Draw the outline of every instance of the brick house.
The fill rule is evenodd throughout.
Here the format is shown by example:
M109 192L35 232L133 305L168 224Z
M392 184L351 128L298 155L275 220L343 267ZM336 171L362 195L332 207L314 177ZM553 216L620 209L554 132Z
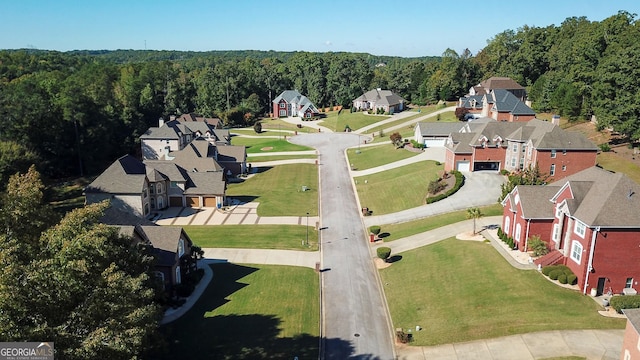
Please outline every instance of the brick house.
M527 97L526 89L521 85L512 79L508 77L491 77L485 80L469 89L469 96L482 96L490 93L494 90L506 90L512 94L521 101L525 101Z
M504 77L492 77L469 89L469 93L459 99L457 109L463 109L464 113L473 114L475 118L484 117L489 117L495 120L512 122L532 120L535 116L535 112L527 105L526 100L527 95L525 88L510 78Z
M277 97L272 102L274 116L279 117L293 117L310 118L319 114L317 107L305 96L300 94L297 90L286 90Z
M502 229L508 235L512 237L520 250L525 251L532 236L537 235L546 243L551 252L535 262L544 266L553 263L566 264L578 278L578 285L584 294L594 287L599 295L609 289L616 293L634 293L640 276L640 264L637 260L640 256L640 186L623 174L610 172L594 166L547 185L519 185L501 202L504 207Z
M526 122L498 122L488 118L482 118L466 124L457 132L451 132L445 143L445 170L471 171L486 170L500 170L517 171L538 165L541 171L548 174L551 181L565 177L587 168L595 165L598 148L581 134L573 132L568 132L549 122L536 119Z

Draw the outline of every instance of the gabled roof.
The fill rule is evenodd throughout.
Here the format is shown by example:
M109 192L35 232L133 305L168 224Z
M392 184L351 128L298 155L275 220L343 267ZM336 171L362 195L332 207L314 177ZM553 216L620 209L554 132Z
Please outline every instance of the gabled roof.
M140 136L141 139L173 139L175 140L180 139L183 134L193 135L198 131L203 135L209 132L213 136L215 133L215 128L214 126L204 122L196 122L184 123L177 120L172 120L165 123L160 127L150 127L145 133Z
M372 102L378 105L384 105L391 106L406 102L403 98L389 90L374 89L365 93L352 101Z
M147 167L156 171L160 173L170 181L181 182L186 182L187 180L184 170L179 167L174 163L170 161L160 160L145 160L144 163Z
M574 198L568 203L572 216L592 227L627 227L640 228L640 186L625 175L620 173L612 173L597 167L591 167L570 176L560 181L553 183L553 185L569 185Z
M301 94L296 90L285 90L278 96L273 100L273 103L278 103L284 99L288 103L296 103L301 106L303 106L309 103L312 103L307 97Z
M86 187L85 192L90 193L131 194L140 194L144 187L146 176L146 168L142 162L130 155L125 155L114 162L90 184Z
M543 150L550 150L555 149L560 150L564 149L597 151L598 147L580 133L564 131L555 125L552 130L545 133L532 143L536 149Z
M179 117L176 119L180 122L203 122L216 127L220 125L222 123L221 119L217 118L209 118L193 113L189 113L187 114L183 114Z
M183 193L190 195L223 195L225 192L226 183L224 179L224 174L221 170L220 172L188 172L189 180L187 184L187 188Z
M493 90L497 89L514 90L526 89L515 81L508 77L491 77L476 85L486 89Z
M512 206L515 204L515 194L518 194L520 199L519 202L522 208L522 216L526 219L553 219L555 215L553 203L549 199L558 191L559 186L550 185L546 186L532 185L518 185L510 194Z
M462 108L471 109L476 109L478 110L483 108L483 95L468 95L461 98L460 97L461 102L461 106ZM474 104L475 101L475 106Z
M461 122L418 122L417 125L422 136L447 136L454 132L459 132L461 128L465 126L465 123Z
M199 139L191 142L181 150L170 153L173 158L171 161L188 171L193 171L194 169L199 172L206 171L222 171L223 167L216 161L216 146L205 140Z
M456 132L451 134L451 138L454 144L446 144L445 146L449 148L456 154L471 154L473 151L472 147L470 146L471 140L475 135L475 133L462 133Z
M501 112L506 112L510 113L514 115L535 115L535 112L523 102L507 90L503 89L493 89L490 94L485 95L490 103L493 103L496 111Z
M191 242L181 227L163 226L141 226L139 228L154 248L155 266L173 266L176 262L176 257L178 249L178 243L181 237L187 242Z
M247 155L245 146L223 145L217 147L218 153L218 162L242 162L246 161Z

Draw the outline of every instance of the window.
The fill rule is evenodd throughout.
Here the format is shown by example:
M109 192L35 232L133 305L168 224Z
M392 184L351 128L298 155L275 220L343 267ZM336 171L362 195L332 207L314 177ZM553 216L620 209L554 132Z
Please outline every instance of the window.
M279 116L286 116L287 114L286 110L280 110L279 112Z
M161 194L163 192L163 188L162 183L158 183L156 186L156 190L157 194Z
M586 230L586 225L578 220L576 220L574 228L574 233L578 235L583 238L584 238Z
M576 262L576 263L580 264L582 255L583 247L581 243L575 240L572 241L571 253L570 258Z
M511 167L515 167L516 165L516 157L512 157L511 162Z
M280 109L284 109L286 105L285 103L280 103L279 105Z
M175 273L175 282L176 284L180 284L181 282L181 275L180 266L176 266Z
M552 176L554 176L555 172L555 164L551 164L550 171L549 175Z
M143 189L143 197L146 198L147 198L148 194L148 188L146 187L144 188Z
M524 169L524 158L520 158L520 160L519 169L522 170Z
M156 207L155 198L151 197L150 199L151 209L155 209Z
M631 356L629 350L625 348L623 360L631 360ZM638 350L640 350L640 337L637 346Z
M505 234L509 234L510 224L510 219L507 215L507 217L505 217L504 226L504 232Z
M566 165L562 165L562 170L563 172L566 171Z
M160 271L154 271L153 273L156 280L161 287L161 291L165 289L165 278L164 273L163 273Z
M633 278L628 278L626 279L625 288L632 288L633 286Z
M530 157L532 153L532 147L528 147L528 156Z
M563 151L562 149L562 154L563 156L567 154L567 150L565 148Z
M555 217L557 218L561 218L562 214L562 211L560 207L558 207L560 206L556 207Z
M150 184L149 187L150 193L153 194L155 193L155 186L154 184Z
M181 238L178 243L178 257L182 257L183 256L185 251L184 246L184 240Z
M158 196L157 201L157 207L160 209L164 208L164 203L163 198L162 196Z
M513 144L512 149L513 152L517 152L517 144Z
M518 223L515 228L515 234L514 238L516 242L520 242L521 230L521 225Z
M170 187L173 188L177 188L178 186L178 182L174 181L171 181L170 183Z
M551 150L551 152L550 157L552 158L556 158L556 150Z
M560 224L554 224L552 238L554 242L558 242L560 239L560 234L561 228Z

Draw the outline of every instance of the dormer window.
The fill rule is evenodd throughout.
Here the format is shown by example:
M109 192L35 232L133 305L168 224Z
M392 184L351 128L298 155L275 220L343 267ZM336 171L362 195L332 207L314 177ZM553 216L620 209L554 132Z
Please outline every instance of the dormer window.
M551 150L551 152L550 157L552 158L556 158L556 150L555 149Z

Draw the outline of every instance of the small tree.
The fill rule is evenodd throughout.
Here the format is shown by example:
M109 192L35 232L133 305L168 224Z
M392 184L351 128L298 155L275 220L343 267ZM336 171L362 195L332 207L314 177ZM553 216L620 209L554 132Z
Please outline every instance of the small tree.
M380 247L378 248L377 249L377 255L378 257L386 262L390 256L391 252L391 249L388 247Z
M473 219L473 233L475 236L476 232L476 219L477 219L483 216L483 215L480 209L476 207L472 208L467 209L466 217L469 219Z
M541 240L540 236L538 235L534 235L528 240L528 244L529 248L533 251L533 256L542 256L548 253L549 251L545 242Z
M397 147L399 147L403 144L402 141L402 137L397 131L389 136L392 143L393 144Z
M260 123L259 121L255 123L253 127L255 132L258 133L258 134L262 132L262 126L261 121Z
M369 229L370 233L375 235L377 236L381 231L381 227L379 226L373 225L375 226L370 226Z

